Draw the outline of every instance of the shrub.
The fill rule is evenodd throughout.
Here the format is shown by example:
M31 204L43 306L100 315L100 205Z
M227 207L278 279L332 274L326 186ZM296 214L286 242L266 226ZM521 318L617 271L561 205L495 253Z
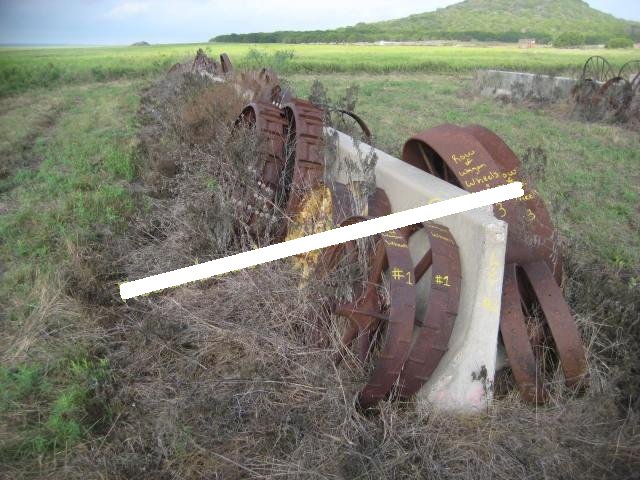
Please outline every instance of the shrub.
M606 49L629 48L634 48L634 43L632 39L627 37L616 37L618 38L613 38L609 40L606 44Z
M558 36L554 42L554 46L560 48L571 47L575 47L583 45L587 42L584 34L577 32L564 32Z

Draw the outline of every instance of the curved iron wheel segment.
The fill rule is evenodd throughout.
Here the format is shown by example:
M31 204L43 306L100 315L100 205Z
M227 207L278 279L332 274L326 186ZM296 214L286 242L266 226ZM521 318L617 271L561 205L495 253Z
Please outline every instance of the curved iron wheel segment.
M597 97L600 104L606 111L613 113L614 116L620 116L624 114L632 102L634 91L633 87L630 81L622 77L615 77L602 85L597 93Z
M358 115L354 112L342 109L335 109L336 112L341 115L344 120L344 116L350 117L358 126L362 132L362 139L366 141L367 143L371 143L372 139L372 133L370 129L364 120ZM345 123L347 121L343 120Z
M635 80L640 76L640 60L631 60L624 64L621 68L617 76L625 79L629 81L633 84L635 84Z
M445 124L420 133L410 138L404 145L402 159L412 165L470 192L475 192L517 181L523 182L525 193L523 197L494 205L494 213L496 217L509 222L509 230L506 261L520 263L536 260L544 258L560 282L562 278L562 265L559 239L548 212L532 183L522 177L520 162L517 157L499 137L484 127L473 125L464 128L449 124Z
M416 300L413 267L407 244L403 236L397 231L381 233L375 247L371 270L365 289L356 301L337 306L335 313L345 317L351 322L351 328L347 329L343 338L343 344L348 345L355 343L360 360L366 360L371 353L374 334L380 327L386 330L373 370L358 397L358 404L364 408L372 407L380 400L384 399L398 379L410 347L414 325ZM385 269L389 275L389 310L385 312L384 303L378 290Z
M226 53L222 53L220 56L220 62L221 68L223 73L227 74L233 72L233 66L228 55Z
M500 331L513 375L522 397L526 402L541 404L548 400L548 392L544 384L544 377L531 344L525 316L522 310L522 304L523 300L520 293L518 283L518 266L513 263L505 265L500 324Z
M247 223L251 225L256 223L261 213L273 214L275 209L275 202L285 161L284 155L285 131L287 124L286 120L280 109L270 104L261 102L254 102L244 108L235 124L235 128L253 128L261 138L262 146L256 168L261 186L265 191L264 198L266 205L248 205L250 215ZM264 212L265 208L272 211Z
M446 352L457 315L460 297L461 281L461 267L458 247L448 228L434 222L428 222L424 224L430 243L430 249L415 268L415 279L417 283L425 272L431 267L431 284L425 316L423 320L419 321L413 344L400 376L398 394L399 398L407 398L418 392L423 385L431 376Z
M581 80L590 80L590 81L603 83L609 80L615 76L613 69L609 62L601 56L592 56L584 63Z
M499 204L494 207L495 214L509 223L509 239L506 262L516 262L521 264L534 259L543 259L553 273L558 286L562 284L563 269L562 252L559 236L550 215L533 182L522 175L522 164L516 155L500 137L490 130L480 125L470 125L463 128L468 132L472 134L487 150L492 157L499 163L506 172L504 177L506 182L519 181L523 183L525 195L521 198Z
M363 287L358 289L355 301L334 305L334 313L347 319L349 323L342 335L342 344L344 348L352 347L362 363L372 362L372 370L366 383L358 396L358 404L363 408L373 407L378 401L386 398L398 378L410 347L414 325L416 301L413 266L406 239L400 232L392 231L378 235L370 255L370 269ZM334 268L343 261L357 261L357 247L355 241L326 249L319 267L326 270ZM369 215L374 216L386 215L391 211L388 199L382 190L378 189L369 203ZM340 222L341 226L356 223L372 217L354 216ZM388 302L380 291L385 273L388 277ZM375 348L374 339L383 328L385 332L379 348Z
M534 294L542 309L546 322L549 327L557 355L560 360L565 377L565 384L569 387L582 387L588 383L588 368L585 350L577 327L562 294L560 287L554 282L550 271L543 262L528 263L522 267Z
M277 201L291 219L299 212L301 202L305 192L316 187L323 181L324 173L323 129L324 125L324 112L309 102L297 98L281 106L287 120L286 143L286 163L281 182L281 198Z

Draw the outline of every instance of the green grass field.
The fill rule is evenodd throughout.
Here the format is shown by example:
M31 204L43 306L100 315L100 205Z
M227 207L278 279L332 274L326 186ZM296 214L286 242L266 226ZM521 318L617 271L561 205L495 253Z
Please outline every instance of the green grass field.
M531 156L528 164L565 242L571 276L567 282L574 310L604 331L623 332L633 327L640 282L640 140L637 132L624 127L571 120L563 106L535 107L499 103L473 94L472 70L483 67L519 69L540 72L564 72L576 69L593 51L524 50L508 47L489 48L272 45L258 47L266 56L247 55L251 46L206 44L150 47L39 49L0 49L0 225L0 395L0 470L12 478L46 476L53 471L62 479L69 470L82 477L82 463L95 454L105 462L116 461L108 455L111 440L119 428L134 424L136 396L126 404L106 402L119 375L103 352L127 340L117 336L117 329L130 319L117 317L113 304L94 306L103 284L119 281L118 272L101 273L100 281L81 283L97 276L84 261L91 250L124 234L135 214L145 215L145 202L136 197L134 185L139 181L138 110L142 89L175 62L193 55L200 45L213 55L225 51L242 66L265 59L278 64L300 98L306 96L314 79L320 79L335 99L353 82L361 87L357 111L370 124L379 147L397 156L406 138L419 130L447 122L460 124L479 123L497 132L522 158L535 149L545 152L547 161ZM180 425L169 441L160 433L149 444L179 443L163 461L168 468L195 454L207 457L191 427ZM606 52L616 65L634 57L633 51ZM565 443L605 445L601 439L582 438L579 432ZM295 50L294 59L285 62L273 53L284 48ZM624 392L636 393L628 379L615 385ZM582 285L589 278L605 279L607 284ZM161 346L162 355L175 361L171 348ZM612 375L620 366L607 365L598 367ZM341 434L338 429L325 436L331 442ZM608 303L596 295L599 290L612 297ZM550 416L562 416L561 410L551 410ZM390 422L403 412L393 411ZM478 426L484 433L494 426ZM635 451L623 446L623 454ZM597 292L590 299L585 292Z
M378 73L401 72L449 73L470 71L480 68L494 68L550 74L575 74L590 55L604 54L617 69L627 61L640 57L637 52L625 50L564 50L548 48L520 49L514 46L487 47L451 46L433 47L419 46L332 45L242 44L193 44L189 45L164 45L140 47L50 48L0 48L0 96L36 87L46 87L65 84L147 77L165 71L173 64L191 56L198 47L213 55L226 51L238 66L254 66L260 63L272 64L282 73L316 73L359 72ZM293 51L294 59L286 60L274 55L279 51ZM263 56L248 55L251 50L260 52Z

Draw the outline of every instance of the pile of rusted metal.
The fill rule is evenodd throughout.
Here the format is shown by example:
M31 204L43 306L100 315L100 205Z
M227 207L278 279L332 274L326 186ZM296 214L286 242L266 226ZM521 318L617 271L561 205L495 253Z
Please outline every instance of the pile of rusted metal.
M580 79L573 89L573 95L578 113L588 120L607 120L621 122L625 122L633 118L640 121L640 60L634 60L626 63L616 72L608 61L600 56L592 56L585 62Z
M330 315L317 319L313 342L326 345L337 318L347 319L341 332L343 352L334 359L339 362L349 350L369 371L357 401L365 409L384 399L409 399L427 383L447 351L458 314L464 270L458 245L450 229L436 221L382 234L367 242L352 242L329 248L317 255L309 267L311 274L322 275L362 257L369 258L366 280L352 284L354 294L348 302L334 297L327 306ZM442 125L414 135L405 143L402 156L407 169L417 168L471 193L518 180L525 184L525 197L494 205L494 215L509 224L500 323L501 338L522 397L528 402L543 403L548 397L549 362L562 365L566 386L578 389L588 382L587 360L580 335L562 293L562 256L558 234L534 185L523 176L519 159L497 135L481 126ZM257 236L276 212L285 212L276 242L299 234L301 225L312 221L316 230L346 225L391 213L391 205L384 190L378 188L362 203L352 185L327 180L324 143L328 108L296 98L280 87L276 74L268 71L236 73L225 55L219 65L198 57L193 68L245 88L252 99L240 113L235 128L252 129L263 139L257 170L256 202L246 205L244 220ZM429 245L415 262L407 245L418 231L426 233ZM430 276L429 292L418 292L418 283L426 275ZM417 295L427 298L426 311L417 316Z

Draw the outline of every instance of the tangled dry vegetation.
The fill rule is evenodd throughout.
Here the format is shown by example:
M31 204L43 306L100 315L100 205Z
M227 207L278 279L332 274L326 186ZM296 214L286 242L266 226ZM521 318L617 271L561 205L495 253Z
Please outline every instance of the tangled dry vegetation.
M76 268L67 292L79 314L91 318L83 335L89 337L93 355L108 359L111 379L96 393L103 405L88 439L73 449L41 462L55 465L53 477L166 479L189 478L432 478L436 479L533 478L633 478L640 467L640 432L638 428L638 373L634 355L614 321L639 312L633 299L610 296L606 282L600 291L587 291L595 282L580 264L570 264L569 293L589 349L592 387L580 398L565 390L559 372L550 406L535 409L521 403L516 392L507 392L478 416L455 416L407 403L382 403L379 412L364 415L357 411L353 401L364 372L351 358L335 367L330 359L339 342L324 350L311 346L309 337L312 320L323 313L323 299L333 279L310 279L300 288L300 277L286 260L121 304L116 295L115 280L142 276L218 257L254 246L241 221L244 214L236 196L254 182L251 171L260 143L250 132L232 134L232 124L244 101L229 85L208 82L176 68L144 92L141 109L139 182L131 186L137 191L141 210L125 238L107 238L92 250L76 253Z

